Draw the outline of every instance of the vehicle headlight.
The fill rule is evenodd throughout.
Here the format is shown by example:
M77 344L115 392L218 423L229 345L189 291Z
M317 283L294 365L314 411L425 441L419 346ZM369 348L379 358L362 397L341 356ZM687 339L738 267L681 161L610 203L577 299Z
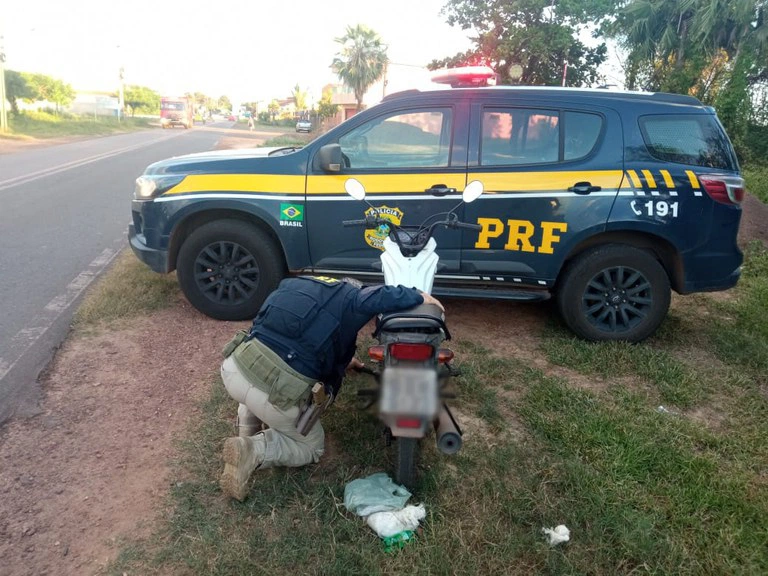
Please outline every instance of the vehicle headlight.
M139 200L149 200L167 191L182 181L187 176L182 174L180 175L144 175L136 179L134 194L134 199Z

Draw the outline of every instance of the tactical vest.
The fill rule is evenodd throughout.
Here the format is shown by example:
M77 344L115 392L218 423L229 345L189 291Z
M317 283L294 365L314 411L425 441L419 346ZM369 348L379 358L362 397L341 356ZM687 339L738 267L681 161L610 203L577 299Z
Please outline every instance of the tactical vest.
M344 282L330 278L318 277L301 277L285 279L278 289L269 296L255 319L248 338L257 338L266 343L276 343L283 355L285 362L303 374L321 380L331 373L335 363L342 353L339 338L340 321L344 312L345 295L354 288Z

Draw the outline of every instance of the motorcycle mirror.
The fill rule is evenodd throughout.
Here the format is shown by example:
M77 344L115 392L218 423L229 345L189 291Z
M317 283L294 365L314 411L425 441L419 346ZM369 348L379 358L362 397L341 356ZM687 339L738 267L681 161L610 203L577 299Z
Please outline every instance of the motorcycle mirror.
M469 203L474 201L482 195L484 191L483 183L477 180L474 180L467 185L464 190L462 194L462 198L465 203Z
M357 180L353 178L349 178L351 179L346 180L344 187L347 194L357 200L364 200L366 195L365 189L362 183Z

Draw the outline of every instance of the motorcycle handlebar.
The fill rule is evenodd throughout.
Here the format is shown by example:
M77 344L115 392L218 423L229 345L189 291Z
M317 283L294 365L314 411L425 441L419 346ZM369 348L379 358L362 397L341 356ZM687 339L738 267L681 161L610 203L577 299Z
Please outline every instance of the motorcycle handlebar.
M464 228L464 229L480 231L482 230L482 226L477 224L468 223L460 222L455 222L455 227L460 228Z
M343 226L347 227L358 226L362 226L367 224L368 223L367 219L364 219L360 220L346 220L342 222Z

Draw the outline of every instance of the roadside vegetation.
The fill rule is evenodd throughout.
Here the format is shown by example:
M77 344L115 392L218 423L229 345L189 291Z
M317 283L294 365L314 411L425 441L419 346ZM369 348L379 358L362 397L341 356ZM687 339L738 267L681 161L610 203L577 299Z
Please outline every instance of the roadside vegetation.
M152 312L170 306L180 298L176 274L161 275L154 272L136 258L130 250L125 250L116 260L112 267L90 291L74 317L74 327L80 329L90 329L101 323L107 323Z
M101 135L147 129L152 127L152 120L145 118L122 118L120 122L114 117L79 116L63 113L55 114L41 111L39 112L26 112L9 115L10 137L23 136L42 139L69 136L92 135Z
M424 442L420 484L412 502L424 502L429 513L416 540L397 553L386 553L373 531L343 508L343 489L349 481L391 467L376 418L356 408L356 389L370 385L364 376L350 380L326 421L327 452L320 464L297 470L275 470L257 474L249 498L243 503L225 500L218 487L221 442L231 434L234 405L213 376L209 396L181 440L166 510L150 539L127 542L108 574L245 573L296 574L320 574L447 573L480 574L583 573L613 575L639 572L689 574L768 572L765 519L768 515L768 391L763 378L768 368L768 329L761 321L768 303L768 250L758 243L747 248L743 279L732 292L676 298L669 317L658 334L644 344L587 343L573 337L540 306L542 318L535 360L527 353L490 348L465 340L453 344L463 375L456 384L461 398L455 402L465 434L465 446L456 458L438 455L432 441ZM111 318L118 308L132 313L146 304L121 305L117 293L144 294L139 300L165 306L175 298L175 282L143 271L129 256L118 262L95 295L102 303L90 306L89 318ZM555 548L547 546L539 530L562 523L571 528L571 542Z

